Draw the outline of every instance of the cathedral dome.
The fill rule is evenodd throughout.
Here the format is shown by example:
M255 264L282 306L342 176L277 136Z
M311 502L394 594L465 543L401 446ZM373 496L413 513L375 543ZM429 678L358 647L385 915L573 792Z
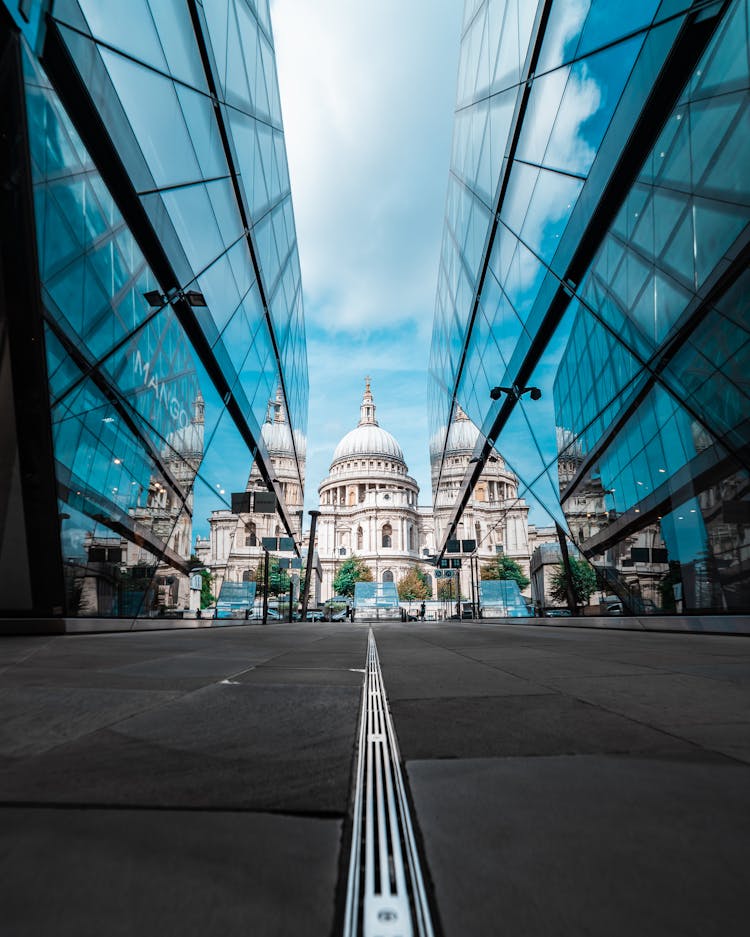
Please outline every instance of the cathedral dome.
M176 455L183 458L193 457L194 458L203 458L204 446L205 401L199 389L193 403L193 415L191 420L170 433L167 438L167 444L163 450L163 454L168 460ZM185 417L184 411L181 416Z
M369 457L381 459L385 458L405 464L403 451L394 437L380 426L375 418L375 406L368 377L365 391L360 409L361 413L359 424L342 438L336 447L331 465L353 458Z
M367 456L381 458L385 457L397 461L404 462L404 457L402 449L394 437L388 432L377 425L361 425L347 433L339 442L334 452L332 464L349 458Z
M294 449L289 424L286 418L282 392L280 386L276 393L275 399L269 401L265 422L261 428L261 435L270 455L294 458ZM299 437L294 440L299 444ZM302 457L298 450L298 456Z
M455 415L449 429L445 449L446 454L460 452L473 452L479 438L480 431L457 403ZM441 457L445 438L444 429L436 433L431 442L430 448L432 457Z
M292 456L292 441L287 423L275 421L264 423L261 429L261 434L270 455L283 455Z

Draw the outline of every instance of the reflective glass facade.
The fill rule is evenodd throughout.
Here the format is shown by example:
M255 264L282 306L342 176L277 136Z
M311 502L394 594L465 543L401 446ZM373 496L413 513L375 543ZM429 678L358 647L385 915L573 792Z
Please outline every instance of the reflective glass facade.
M750 373L750 103L748 2L691 3L645 0L619 5L589 0L525 3L512 0L466 0L457 107L430 366L432 431L444 437L457 403L483 431L443 537L449 537L493 443L519 478L519 495L562 528L601 574L602 590L618 595L630 613L750 610L750 414L748 377ZM433 461L433 479L441 478L443 463L439 447Z
M15 430L19 464L0 470L3 572L12 566L28 588L6 581L0 592L2 608L29 613L134 617L187 610L193 542L213 510L231 509L231 494L245 491L253 464L278 498L279 523L296 536L302 519L286 506L260 431L272 400L285 409L284 429L303 489L308 383L300 272L267 0L220 0L216 2L77 0L19 4L8 0L0 8L4 61L3 84L21 100L14 150L3 154L29 182L28 218L24 219L23 191L2 220L23 222L33 238L23 258L36 275L30 301L39 317L39 345L51 442L50 456L36 459L36 483L52 490L57 509L47 513L60 553L40 552L34 539L46 534L12 510L29 497L23 445L39 428L26 419L20 387L24 363L18 322L28 315L5 277L1 323L11 351L4 361L3 411Z

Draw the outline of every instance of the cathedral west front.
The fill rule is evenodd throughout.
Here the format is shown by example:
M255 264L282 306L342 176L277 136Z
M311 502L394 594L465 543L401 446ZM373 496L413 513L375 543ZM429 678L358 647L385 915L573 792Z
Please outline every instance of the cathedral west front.
M333 581L340 563L355 553L369 566L376 581L397 583L416 564L430 577L434 597L437 593L434 567L425 561L437 552L437 546L466 469L471 459L480 431L458 407L447 437L445 467L437 489L434 506L419 505L420 488L410 473L400 443L379 423L370 378L366 378L358 423L336 445L328 474L319 485L319 511L316 543L322 569L322 598L334 596ZM528 525L528 505L518 497L518 480L497 453L490 458L456 531L456 538L475 540L480 563L484 563L503 553L516 561L528 578L530 557L537 540L537 531ZM463 595L470 595L468 565L460 571Z
M397 583L416 565L430 577L433 596L437 595L435 569L427 559L433 556L477 442L479 430L458 406L447 436L445 458L433 505L420 504L420 488L410 473L402 447L392 434L380 425L370 378L366 378L357 424L337 443L327 475L318 486L319 509L315 544L321 581L313 591L315 601L324 601L335 596L334 581L339 565L354 554L366 563L376 581ZM529 579L530 555L540 539L549 539L550 531L538 531L528 523L528 504L518 497L518 480L497 452L488 461L454 535L460 540L475 540L480 565L502 554L515 560ZM226 510L212 512L209 539L197 542L197 554L212 571L217 595L223 582L253 581L262 555L261 536L279 536L274 518L244 518ZM289 485L290 500L301 508L301 495L288 468L293 464L283 410L278 401L272 403L262 433L278 478ZM460 572L463 595L470 595L469 567L467 563ZM263 483L250 472L248 490Z

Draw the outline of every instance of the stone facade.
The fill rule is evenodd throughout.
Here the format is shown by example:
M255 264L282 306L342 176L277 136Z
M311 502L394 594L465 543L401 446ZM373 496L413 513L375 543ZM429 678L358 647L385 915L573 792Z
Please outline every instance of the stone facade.
M223 582L254 581L259 564L263 556L262 538L286 536L286 532L280 525L277 515L249 514L236 514L229 510L213 511L209 519L210 531L208 539L197 537L195 553L213 576L212 592L218 598ZM301 542L301 526L303 507L303 490L297 470L297 463L288 422L285 415L281 394L277 393L275 401L270 402L266 419L261 431L277 479L282 490L290 513L296 521L294 535L297 542ZM266 491L267 487L255 464L249 474L246 491ZM297 440L297 457L304 460L304 452L300 452L301 440ZM292 579L299 583L299 574L292 571Z
M437 543L475 447L479 432L459 407L448 435L443 474L438 483L434 506L419 506L419 486L409 473L402 449L394 437L379 425L370 382L367 378L358 425L343 437L334 451L329 473L319 486L319 516L316 542L323 572L322 599L334 596L333 582L339 565L354 553L366 562L377 581L398 581L416 564L429 576L436 596L435 569L424 560L436 553ZM540 537L549 538L550 530L537 531L528 525L528 505L518 497L518 481L498 452L488 462L462 518L456 537L476 540L480 565L502 552L516 560L528 577L530 554ZM463 595L471 595L469 564L460 572Z

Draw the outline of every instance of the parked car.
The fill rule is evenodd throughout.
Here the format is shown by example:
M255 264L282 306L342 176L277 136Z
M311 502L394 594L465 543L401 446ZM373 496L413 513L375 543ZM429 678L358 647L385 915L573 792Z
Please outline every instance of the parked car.
M611 603L607 605L607 615L623 615L623 607L621 603L617 602L618 603Z
M313 609L307 611L306 616L306 621L321 621L325 619L324 611L320 609Z
M281 621L283 617L277 609L268 607L267 612L267 620ZM262 607L257 607L251 610L249 617L252 620L262 620L263 616Z
M544 610L544 617L571 617L571 611L566 608L548 608Z

